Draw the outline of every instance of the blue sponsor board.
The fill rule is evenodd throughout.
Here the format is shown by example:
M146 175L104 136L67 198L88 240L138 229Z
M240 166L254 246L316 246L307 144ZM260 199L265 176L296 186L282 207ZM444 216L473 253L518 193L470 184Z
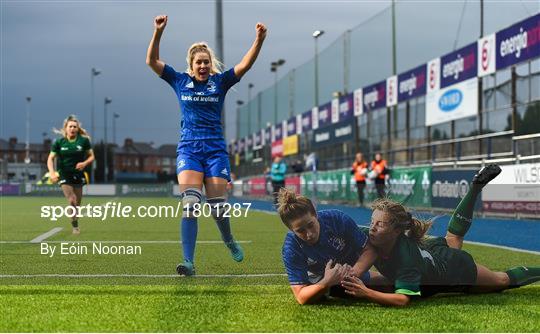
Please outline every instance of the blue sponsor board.
M282 139L283 137L283 133L282 131L283 129L281 121L280 123L275 125L274 128L274 140L277 141Z
M318 107L318 120L319 128L321 128L331 124L331 103L329 102Z
M291 136L296 134L296 117L291 117L287 122L287 127L286 132L287 130L287 136Z
M496 33L496 69L498 70L540 56L540 14L537 14L513 25Z
M432 170L431 179L432 207L453 209L457 207L462 198L466 195L469 190L471 181L477 170L472 169L470 170ZM475 205L475 210L479 210L481 207L481 200L479 199Z
M415 97L422 96L426 94L426 65L424 64L413 69L403 73L398 76L398 102L402 102Z
M351 93L344 96L340 97L339 102L339 122L340 122L351 119L353 116L353 93Z
M312 123L311 119L312 115L312 111L310 110L305 112L303 112L301 117L302 125L302 132L305 133L311 130L312 128Z
M368 112L368 111L380 108L386 107L386 79L380 82L369 86L364 87L362 91L363 93L363 98L364 112Z
M475 42L464 47L458 50L445 55L441 57L440 75L441 81L440 89L441 89L477 76L477 43Z
M313 147L320 147L333 144L340 143L353 140L354 134L354 127L351 122L343 122L331 125L324 128L320 128L316 130L314 130L313 135L312 143Z
M0 195L19 195L20 189L20 185L18 184L0 184Z

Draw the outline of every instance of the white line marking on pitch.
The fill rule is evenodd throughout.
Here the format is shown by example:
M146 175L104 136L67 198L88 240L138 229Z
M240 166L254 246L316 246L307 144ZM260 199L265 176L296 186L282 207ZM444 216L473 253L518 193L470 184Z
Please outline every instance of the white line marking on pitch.
M0 275L0 278L30 278L45 277L68 278L112 278L116 277L135 278L178 278L183 277L176 274L163 275L155 274L25 274L21 275ZM209 275L211 274L203 275L196 275L192 277L196 278L241 278L264 277L282 277L287 275L285 274L268 273L270 274L221 274Z
M495 245L486 243L470 241L464 241L464 243L469 244L483 246L498 248L508 250L527 253L538 255L540 255L540 252L536 251L522 249L505 246Z
M48 238L56 234L62 230L64 228L60 227L56 227L43 234L38 236L30 241L29 243L39 243ZM1 241L0 243L27 243L25 242L17 242L19 241L11 242L7 242ZM116 196L113 200L100 205L102 207L111 202L117 199Z
M64 228L60 227L56 227L47 232L38 236L30 241L28 242L31 243L39 243L48 238L56 234L62 230Z
M96 241L88 240L81 241L75 240L55 240L53 241L47 241L47 243L83 243L81 244L90 243L99 243L122 244L181 244L182 242L178 240L154 240L150 241L144 240L139 241L133 240L126 241L112 240L105 240L101 241L97 240ZM35 242L39 237L31 241L0 241L0 243L5 244L22 244L39 243L44 239ZM220 240L203 240L195 242L198 244L221 244L224 242ZM239 240L236 242L243 244L248 244L253 242L250 240Z

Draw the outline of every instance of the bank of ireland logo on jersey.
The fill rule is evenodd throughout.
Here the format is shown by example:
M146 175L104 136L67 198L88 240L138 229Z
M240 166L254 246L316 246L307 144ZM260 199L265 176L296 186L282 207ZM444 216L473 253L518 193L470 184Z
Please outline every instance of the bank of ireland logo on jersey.
M478 52L478 62L477 66L478 70L478 76L482 77L486 75L493 74L495 71L496 54L495 53L495 34L491 34L482 38L478 40L477 44Z
M430 93L439 90L440 84L440 58L436 58L427 63L427 76L428 74L427 92Z

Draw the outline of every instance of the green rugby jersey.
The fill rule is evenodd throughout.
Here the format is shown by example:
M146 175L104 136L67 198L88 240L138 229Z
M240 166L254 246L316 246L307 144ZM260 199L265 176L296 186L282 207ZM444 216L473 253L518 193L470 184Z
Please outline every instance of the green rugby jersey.
M76 164L86 160L88 153L91 148L90 140L86 137L78 135L74 140L69 140L64 137L56 139L52 146L51 152L55 153L57 157L57 169L60 175L68 175L82 172L75 169Z
M464 251L448 247L445 238L430 238L419 244L402 233L398 238L388 258L379 257L374 264L378 271L388 279L394 282L395 292L408 295L421 295L425 287L429 287L430 295L432 291L445 292L449 287L474 284L476 277L476 267L471 256ZM370 230L365 228L367 234Z

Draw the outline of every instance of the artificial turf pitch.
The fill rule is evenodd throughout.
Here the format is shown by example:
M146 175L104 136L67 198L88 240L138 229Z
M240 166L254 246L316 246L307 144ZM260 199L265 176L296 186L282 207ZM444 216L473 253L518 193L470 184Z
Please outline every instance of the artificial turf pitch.
M236 239L242 241L246 256L243 263L235 263L220 240L218 231L212 219L200 219L196 261L197 277L183 278L175 276L175 267L181 258L181 247L175 241L179 240L179 218L139 218L99 220L81 217L81 235L73 237L67 218L52 222L40 217L40 206L45 205L64 205L64 199L56 197L2 197L0 223L0 332L68 331L83 332L212 332L376 332L380 331L429 332L538 332L540 328L540 284L488 295L441 295L416 302L403 309L382 307L366 301L329 300L316 305L298 306L288 286L281 260L281 247L286 230L276 216L261 212L249 211L247 217L231 220ZM40 255L40 245L26 242L56 227L63 227L62 231L44 240L52 242L103 241L153 241L141 244L142 255ZM463 247L474 256L476 261L493 269L502 270L518 265L540 265L540 256L496 248L470 245ZM173 198L87 198L83 203L102 204L110 200L135 207L146 205L177 205Z

